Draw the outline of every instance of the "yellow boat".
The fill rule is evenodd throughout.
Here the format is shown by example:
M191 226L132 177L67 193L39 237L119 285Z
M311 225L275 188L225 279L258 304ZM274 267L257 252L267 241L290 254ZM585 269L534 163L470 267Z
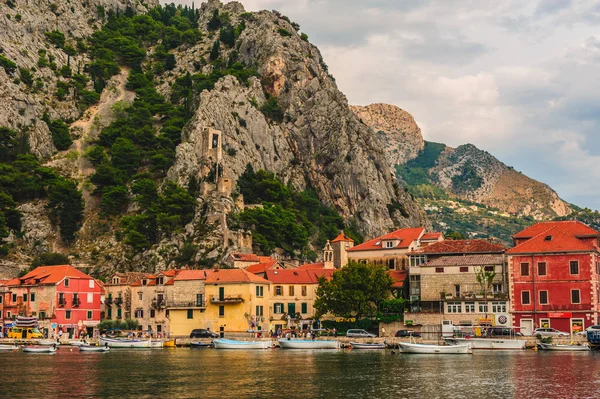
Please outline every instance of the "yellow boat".
M169 340L165 340L163 343L163 347L168 348L175 348L176 346L176 341L175 339L171 339Z

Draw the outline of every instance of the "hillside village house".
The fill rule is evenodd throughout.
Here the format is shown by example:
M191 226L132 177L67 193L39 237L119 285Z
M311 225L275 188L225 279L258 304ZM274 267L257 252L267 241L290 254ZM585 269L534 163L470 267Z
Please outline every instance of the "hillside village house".
M348 260L358 262L385 266L392 270L408 270L408 253L430 244L444 240L442 233L426 233L425 228L419 227L417 228L410 228L400 229L346 249ZM343 268L347 262L342 264Z
M433 312L441 312L445 320L451 320L456 324L460 323L510 325L510 320L508 316L507 273L503 246L483 240L444 240L409 253L410 297L412 303L418 303L420 307L413 307L410 311ZM495 276L489 285L477 279L478 274L486 274Z
M71 336L78 336L84 332L92 335L101 317L101 303L102 287L94 278L69 265L41 266L21 277L12 279L4 283L3 307L4 327L6 328L18 315L29 316L35 316L39 319L40 327L49 336L56 334L61 330Z
M166 299L166 306L167 310L171 336L188 336L193 329L211 327L206 325L206 320L205 313L207 304L205 284L206 280L213 272L212 270L180 270L178 274L172 279L172 291Z
M600 294L599 277L600 271L599 232L577 221L540 222L512 236L515 246L507 251L509 268L509 287L512 300L511 311L514 325L519 326L524 334L530 334L532 330L538 327L550 327L569 333L575 333L599 322L598 317Z
M173 287L174 279L180 271L171 269L155 274L147 274L141 279L129 285L131 292L131 310L132 319L138 321L142 329L151 333L156 333L161 335L169 332L169 322L167 308L167 300L173 295L174 285Z
M131 309L132 297L132 293L130 285L142 279L147 274L139 272L129 272L125 273L116 273L105 283L104 287L105 291L104 308L104 319L109 320L120 320L131 319L132 315Z
M265 256L259 256L255 254L251 253L233 253L228 256L225 262L226 264L235 268L245 268L251 265L268 262L272 260L271 257Z

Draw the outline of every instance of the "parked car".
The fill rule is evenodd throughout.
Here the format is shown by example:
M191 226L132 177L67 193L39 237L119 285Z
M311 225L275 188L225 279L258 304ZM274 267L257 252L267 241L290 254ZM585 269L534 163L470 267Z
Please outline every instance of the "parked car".
M421 333L410 330L398 330L395 335L395 337L411 337L409 336L416 337L421 337Z
M365 330L361 329L351 329L347 330L346 335L347 337L364 338L372 338L377 337L377 335L370 333Z
M586 329L582 331L576 333L576 335L586 336L588 331L600 331L600 325L594 325L590 326Z
M548 336L568 336L571 334L564 332L560 331L553 328L538 328L533 331L532 335L537 336L535 335Z
M209 330L203 329L194 329L190 334L190 338L218 338L220 335Z
M524 335L520 332L516 331L513 329L506 327L490 327L486 329L486 334L488 337L499 336L522 336Z

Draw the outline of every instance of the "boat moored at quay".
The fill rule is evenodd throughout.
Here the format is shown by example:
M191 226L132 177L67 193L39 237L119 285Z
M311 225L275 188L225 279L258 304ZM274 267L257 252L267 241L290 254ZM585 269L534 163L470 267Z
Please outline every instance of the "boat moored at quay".
M143 349L152 348L152 340L143 340L123 339L119 339L103 337L99 337L99 346L107 346L113 348L127 348L131 349L136 348Z
M521 350L525 348L526 340L522 339L487 338L471 338L443 337L447 344L454 346L457 345L468 345L475 350L484 349L491 350L489 349L504 350Z
M272 345L271 341L242 341L222 338L213 340L213 344L216 349L269 349Z
M340 345L339 341L335 340L315 340L289 339L279 339L278 341L281 349L339 349Z
M467 354L472 353L471 349L469 344L453 345L443 345L421 344L415 343L401 342L397 345L399 346L400 353L415 354Z

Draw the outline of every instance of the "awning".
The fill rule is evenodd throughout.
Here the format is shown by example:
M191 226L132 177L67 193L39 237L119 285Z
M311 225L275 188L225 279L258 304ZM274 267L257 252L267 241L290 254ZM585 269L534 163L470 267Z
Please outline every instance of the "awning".
M93 327L97 326L100 322L100 321L89 320L85 320L84 322L83 320L83 325L87 327Z

